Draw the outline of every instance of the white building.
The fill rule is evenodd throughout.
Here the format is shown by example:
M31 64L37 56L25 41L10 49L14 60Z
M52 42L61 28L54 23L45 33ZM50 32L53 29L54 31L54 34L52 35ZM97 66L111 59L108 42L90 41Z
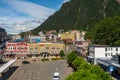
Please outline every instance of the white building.
M44 35L42 36L32 36L28 35L30 36L27 38L29 38L29 42L33 43L37 41L35 40L46 41L46 37Z
M91 62L95 65L97 64L96 59L101 58L112 58L112 55L116 55L120 54L120 46L114 46L100 45L93 45L89 46L89 53L88 60Z

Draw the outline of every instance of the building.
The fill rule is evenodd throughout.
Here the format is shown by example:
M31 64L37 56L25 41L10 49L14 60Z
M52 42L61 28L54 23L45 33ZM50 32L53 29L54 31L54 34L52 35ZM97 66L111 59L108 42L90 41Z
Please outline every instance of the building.
M46 40L50 42L57 42L58 36L56 30L49 30L51 31L47 31L46 34Z
M64 52L65 46L63 43L54 43L48 42L50 43L40 43L38 44L39 52L40 56L43 58L56 58L61 56L59 54L61 50L63 50Z
M13 40L20 39L22 37L19 35L13 35L11 36Z
M74 33L66 32L65 33L59 34L60 41L61 40L68 40L68 39L72 41L76 40L75 39L75 34Z
M120 53L120 46L115 46L101 45L90 45L89 48L89 53L88 60L95 65L97 64L97 63L96 59L101 58L112 58L113 55L119 55Z
M15 58L13 57L23 58L27 58L28 50L28 44L24 42L20 42L16 43L6 43L6 51L5 56L8 57Z
M38 43L42 41L42 42L46 41L46 37L44 35L42 36L30 36L30 34L28 38L30 43Z
M29 48L28 51L28 55L31 57L37 57L39 53L38 49L39 51L38 47L38 43L28 43Z
M86 57L88 54L88 47L90 43L90 41L76 41L75 44L75 50L77 51L78 55L80 55L84 57Z
M85 36L86 32L84 31L83 30L80 34L80 41L85 41Z
M74 39L75 37L75 41L85 41L84 37L85 37L86 32L84 31L72 30L74 31L70 31L72 32L70 33L75 35Z
M5 29L1 28L0 29L0 40L7 38L7 33Z
M54 43L50 42L42 43L44 42L40 43L31 43L19 42L17 43L7 43L6 46L6 50L5 57L9 57L12 58L17 57L23 59L21 58L33 57L48 58L57 58L61 56L59 54L61 50L63 50L64 52L65 46L63 43Z
M6 46L7 35L7 31L6 33L5 29L0 28L0 62L4 61L3 60L3 58Z

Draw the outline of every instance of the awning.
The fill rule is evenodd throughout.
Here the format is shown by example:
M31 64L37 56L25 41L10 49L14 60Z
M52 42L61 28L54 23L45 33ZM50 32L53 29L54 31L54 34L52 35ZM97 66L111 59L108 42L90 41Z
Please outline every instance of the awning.
M109 64L111 63L100 60L97 59L96 61L100 64L107 66L111 65Z
M86 56L89 58L95 58L92 56Z
M113 65L120 68L120 65L115 63L112 63L112 65Z

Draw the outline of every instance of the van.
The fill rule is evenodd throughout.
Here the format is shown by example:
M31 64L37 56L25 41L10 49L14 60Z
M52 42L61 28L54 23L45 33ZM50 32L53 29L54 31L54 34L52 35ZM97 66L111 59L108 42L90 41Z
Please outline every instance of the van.
M59 72L54 72L53 79L54 80L60 80L59 76Z

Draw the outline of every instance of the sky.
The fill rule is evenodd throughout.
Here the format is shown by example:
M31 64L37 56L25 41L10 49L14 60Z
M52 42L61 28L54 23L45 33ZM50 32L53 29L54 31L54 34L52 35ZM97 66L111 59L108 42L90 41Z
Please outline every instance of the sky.
M55 11L59 10L63 3L70 1L68 0L0 0L0 26L6 30L8 34L11 33L18 33L34 29L35 28L42 23L51 15L55 13Z

